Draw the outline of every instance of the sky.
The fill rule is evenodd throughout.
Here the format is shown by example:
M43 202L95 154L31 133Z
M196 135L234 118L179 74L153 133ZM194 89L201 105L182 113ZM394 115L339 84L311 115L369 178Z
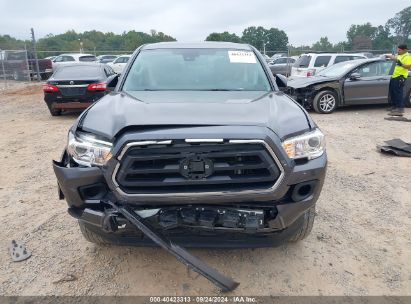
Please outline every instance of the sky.
M369 21L373 26L383 25L398 12L410 5L409 0L386 1L374 0L294 0L290 1L248 0L148 0L123 1L103 0L96 1L74 0L65 1L53 0L0 0L0 35L8 34L19 39L29 39L32 26L38 39L50 33L57 34L73 29L78 32L92 30L119 33L131 30L148 32L152 29L163 32L183 42L203 41L209 33L228 31L241 36L243 29L252 26L274 27L285 31L292 45L311 45L326 35L332 43L346 40L346 32L351 24L363 24Z

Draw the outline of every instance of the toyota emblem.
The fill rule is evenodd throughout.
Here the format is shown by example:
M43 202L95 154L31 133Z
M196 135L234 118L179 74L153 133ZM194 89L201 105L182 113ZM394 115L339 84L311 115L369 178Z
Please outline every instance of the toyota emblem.
M70 81L70 85L73 85L74 83L74 81Z

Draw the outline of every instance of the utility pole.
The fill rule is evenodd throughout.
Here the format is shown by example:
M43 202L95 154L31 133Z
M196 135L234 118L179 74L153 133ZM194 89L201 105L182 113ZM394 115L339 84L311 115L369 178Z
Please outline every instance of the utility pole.
M25 59L26 69L29 71L30 69L28 57L28 53L26 43L24 43L25 55ZM30 72L28 74L28 80L31 81L31 77Z
M31 35L33 46L34 53L36 65L37 81L41 80L39 69L38 56L37 57L36 42L33 28L31 28Z

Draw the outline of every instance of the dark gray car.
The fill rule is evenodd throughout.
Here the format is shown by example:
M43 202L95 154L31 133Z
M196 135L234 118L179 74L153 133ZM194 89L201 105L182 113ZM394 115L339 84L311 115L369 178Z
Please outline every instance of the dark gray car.
M289 57L281 57L276 59L271 63L269 65L270 69L273 74L274 75L279 74L283 75L287 77L291 75L291 68L293 64L297 61L293 58Z
M339 63L327 68L316 75L312 77L291 79L287 84L286 93L303 105L307 109L313 108L316 112L324 114L332 113L336 108L348 105L381 104L388 104L389 100L389 84L396 62L383 59L362 59ZM411 78L409 77L406 82L404 90L404 95L405 105L411 107Z
M61 160L53 163L61 198L66 198L70 214L78 219L83 236L91 242L124 244L159 245L225 290L232 290L236 284L207 267L176 244L205 247L264 247L305 238L312 229L315 213L315 206L324 182L327 161L323 135L305 110L288 96L280 91L263 57L254 47L243 44L210 42L187 44L169 42L145 45L136 50L125 68L115 90L94 104L83 113L69 131L68 142Z

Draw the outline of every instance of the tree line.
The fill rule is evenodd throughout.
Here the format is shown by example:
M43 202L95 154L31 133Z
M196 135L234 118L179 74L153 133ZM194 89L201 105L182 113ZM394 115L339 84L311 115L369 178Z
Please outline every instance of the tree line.
M37 50L40 55L46 57L46 56L57 55L63 52L77 52L81 49L85 52L97 53L118 52L131 52L143 44L168 41L177 41L171 36L151 29L150 33L139 32L134 30L117 34L111 32L105 33L95 30L78 33L72 29L62 34L55 35L49 34L44 37L37 40ZM4 49L9 50L31 48L31 41L27 40L19 40L7 35L0 35L0 49Z
M411 46L411 5L396 14L383 25L375 26L368 22L363 24L354 24L350 26L346 33L347 40L332 44L327 37L322 37L316 42L311 45L294 46L289 44L288 36L284 31L273 27L268 29L261 26L252 26L244 29L241 36L230 32L211 33L204 39L208 41L222 41L242 43L249 43L261 51L276 52L289 50L292 55L298 54L304 51L349 51L372 50L390 51L397 43L406 43ZM146 33L133 30L117 34L111 32L105 33L95 30L78 33L74 29L57 35L49 34L37 41L37 49L40 56L44 57L58 54L62 52L75 52L81 49L85 52L100 54L110 52L131 52L142 44L166 41L177 41L174 37L155 30ZM0 49L31 49L31 41L16 39L8 35L0 35Z
M240 42L251 44L261 51L265 49L267 52L284 51L290 50L291 54L295 54L301 51L349 51L372 50L379 50L383 51L392 50L393 46L400 43L406 43L411 46L411 6L400 11L383 25L374 26L369 22L363 24L351 25L346 33L347 40L332 44L327 37L322 37L316 42L311 45L306 45L296 46L288 45L288 37L285 32L276 28L266 29L260 26L258 27L252 26L244 29L241 37L227 31L220 33L212 33L206 37L206 41L217 41Z

